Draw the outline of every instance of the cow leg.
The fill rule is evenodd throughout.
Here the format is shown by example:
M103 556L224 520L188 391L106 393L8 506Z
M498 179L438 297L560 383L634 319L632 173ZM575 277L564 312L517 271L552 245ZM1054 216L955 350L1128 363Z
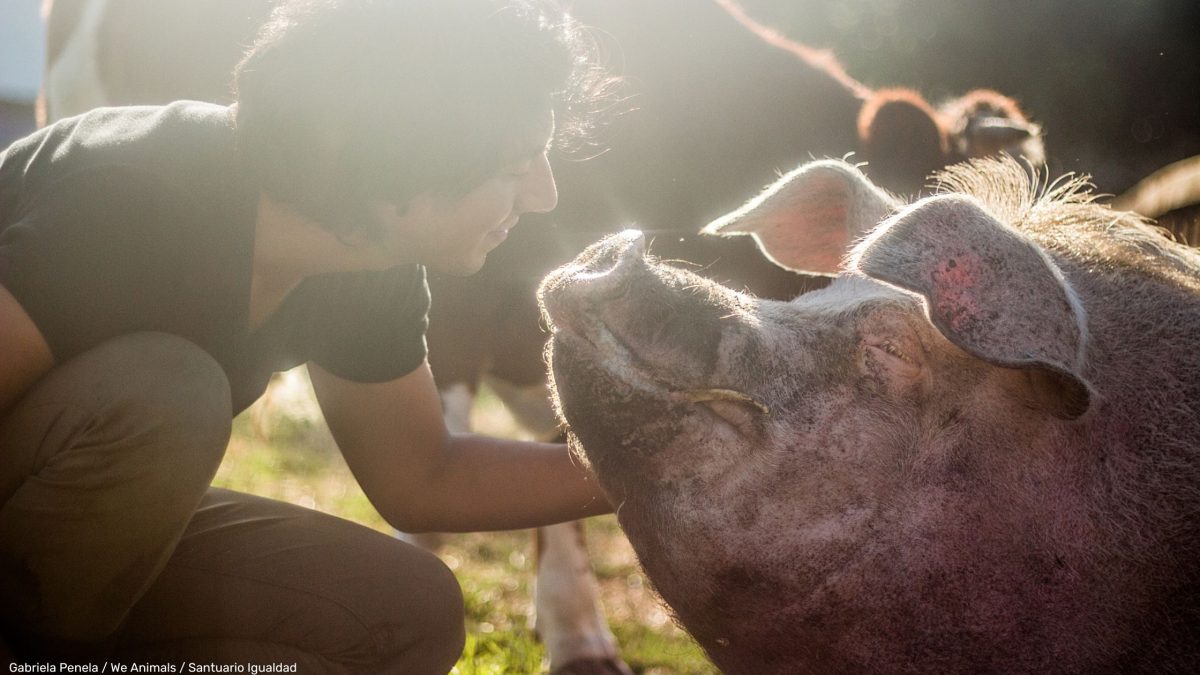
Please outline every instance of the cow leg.
M549 653L551 672L557 674L627 675L631 672L621 660L616 640L607 625L599 595L599 586L591 570L581 520L542 528L537 533L537 571L535 589L535 629ZM497 379L489 379L488 383L520 424L538 439L553 439L559 432L557 420L550 405L548 390L544 384L527 387L517 387Z
M554 674L630 675L631 671L620 658L618 645L606 622L599 596L599 586L591 570L584 536L583 521L575 521L542 528L537 531L537 578L535 590L535 629L545 645L550 658L550 671Z

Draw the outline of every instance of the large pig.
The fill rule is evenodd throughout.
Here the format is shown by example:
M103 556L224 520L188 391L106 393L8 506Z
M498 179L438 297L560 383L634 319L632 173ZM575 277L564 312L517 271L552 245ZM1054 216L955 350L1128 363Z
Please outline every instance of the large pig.
M906 206L897 202L845 163L821 160L790 173L745 207L710 226L710 232L754 234L771 258L793 269L838 275L830 287L781 303L743 295L647 257L642 235L629 231L598 243L546 279L539 294L553 328L551 363L559 410L612 500L645 569L668 605L721 669L731 673L930 672L1199 672L1200 657L1200 254L1171 242L1133 216L1095 204L1078 181L1037 187L1013 161L981 161L941 175L942 193Z

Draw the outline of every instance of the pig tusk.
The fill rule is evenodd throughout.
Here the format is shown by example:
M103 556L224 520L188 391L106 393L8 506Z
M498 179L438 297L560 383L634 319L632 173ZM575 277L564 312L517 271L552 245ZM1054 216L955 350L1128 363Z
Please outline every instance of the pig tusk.
M690 402L695 403L710 401L729 401L752 406L764 415L769 414L769 409L766 405L746 394L734 390L714 388L710 389L685 390L677 392Z

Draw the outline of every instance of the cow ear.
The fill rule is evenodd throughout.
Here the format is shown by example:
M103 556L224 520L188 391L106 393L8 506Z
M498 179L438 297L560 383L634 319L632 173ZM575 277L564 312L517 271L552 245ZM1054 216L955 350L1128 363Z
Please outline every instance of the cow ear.
M1036 126L1009 119L989 116L973 118L968 121L960 140L960 151L964 157L970 158L991 156L996 155L1010 147L1019 145L1035 137L1037 131Z
M866 172L876 181L892 190L907 193L915 193L921 190L930 175L948 164L949 140L940 116L919 93L908 89L883 89L872 94L861 108L858 120L859 145L867 163Z
M891 197L868 181L858 169L844 161L822 160L804 165L786 175L739 209L714 221L702 229L703 235L751 235L768 258L785 269L803 273L833 275L842 269L844 258L853 243L899 206Z
M978 89L944 105L940 111L951 131L954 148L958 159L994 156L1004 153L1014 157L1021 157L1034 166L1041 166L1046 161L1040 126L1030 121L1014 99L991 90Z
M947 339L974 356L998 366L1028 371L1014 381L1023 400L1062 419L1075 419L1087 410L1092 394L1081 373L1086 340L1086 315L1076 296L1054 263L1033 243L991 215L973 199L958 195L943 195L918 202L875 231L857 250L852 263L866 275L918 294L924 298L930 320Z

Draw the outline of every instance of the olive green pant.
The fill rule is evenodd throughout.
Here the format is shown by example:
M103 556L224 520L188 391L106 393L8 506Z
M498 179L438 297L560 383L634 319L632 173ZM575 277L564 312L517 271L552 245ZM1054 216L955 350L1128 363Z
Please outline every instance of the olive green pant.
M229 440L231 412L228 383L222 369L203 351L183 339L163 334L141 333L114 339L52 370L0 419L0 623L17 662L56 659L188 663L295 663L299 672L443 673L450 669L463 647L462 595L451 572L433 555L375 531L318 512L209 486Z

